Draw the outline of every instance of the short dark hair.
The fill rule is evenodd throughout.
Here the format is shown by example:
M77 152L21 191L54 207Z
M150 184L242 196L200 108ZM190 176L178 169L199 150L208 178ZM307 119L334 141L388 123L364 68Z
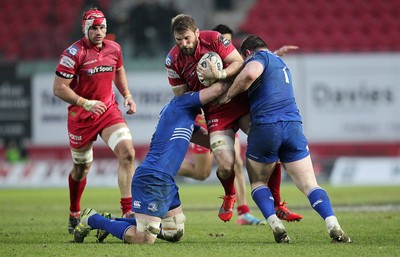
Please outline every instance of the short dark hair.
M250 35L246 37L242 42L239 49L240 54L243 54L247 51L245 50L253 51L251 52L255 51L260 48L268 48L267 44L265 43L263 39L262 39L258 36L254 35Z
M216 26L211 30L216 31L222 34L229 34L233 35L233 30L229 27L228 26L223 24L220 24Z

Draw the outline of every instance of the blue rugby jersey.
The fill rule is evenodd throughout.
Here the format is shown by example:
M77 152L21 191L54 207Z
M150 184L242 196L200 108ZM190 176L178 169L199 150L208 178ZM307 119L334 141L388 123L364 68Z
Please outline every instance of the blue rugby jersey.
M194 121L202 105L200 101L199 92L189 92L187 93L173 98L160 112L158 124L151 140L149 151L144 160L140 165L141 168L153 170L166 173L174 177L178 171L185 157L194 129Z
M248 58L246 59L245 63L256 61L262 64L264 68L263 73L253 83L248 90L248 94L250 101L250 113L252 122L263 123L274 123L280 121L301 121L301 117L295 101L292 79L290 71L282 59L270 51L264 50L256 51L256 52Z

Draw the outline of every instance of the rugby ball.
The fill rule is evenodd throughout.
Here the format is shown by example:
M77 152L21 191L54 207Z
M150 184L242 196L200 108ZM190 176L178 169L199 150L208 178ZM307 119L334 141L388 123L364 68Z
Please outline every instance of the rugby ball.
M223 68L223 63L221 58L217 53L213 52L209 52L203 55L198 63L198 65L200 65L205 68L209 67L208 66L207 59L211 61L211 62L215 64L218 70L222 70ZM207 87L214 83L217 80L215 79L204 79L202 75L201 77L201 74L197 73L198 78L201 83L202 84Z

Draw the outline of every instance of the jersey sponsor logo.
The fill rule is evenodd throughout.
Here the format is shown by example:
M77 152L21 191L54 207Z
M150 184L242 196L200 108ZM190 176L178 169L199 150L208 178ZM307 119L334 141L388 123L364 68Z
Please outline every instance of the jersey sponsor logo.
M171 69L167 69L168 77L172 79L180 78L179 74L175 71Z
M86 65L91 64L97 62L97 61L95 58L94 60L90 60L84 63L83 65Z
M172 57L169 53L168 56L166 58L165 64L168 66L170 66L172 62Z
M78 53L78 49L75 45L71 45L73 46L70 46L67 50L68 53L74 56Z
M74 77L74 75L72 74L67 73L58 71L56 71L56 74L61 77L68 79L70 79Z
M68 56L64 56L64 54L61 58L59 63L64 66L68 68L73 68L75 64L75 61L69 57Z
M251 154L248 155L253 159L257 160L260 158L257 156L255 156Z
M94 67L88 70L88 75L93 75L99 73L108 72L112 72L114 71L114 67L112 66L97 66L99 67Z
M141 208L141 202L137 200L136 199L133 203L133 207L139 209Z
M210 129L214 127L217 127L218 125L219 120L217 119L210 119L212 120L207 120L206 123L208 128Z
M221 35L220 34L219 39L226 48L231 42L227 39Z
M82 136L78 135L80 136L75 135L71 133L69 133L69 138L72 140L81 141L82 140Z
M219 120L217 119L210 119L212 120L207 120L207 125L212 125L210 124L218 123Z
M152 212L154 212L158 211L158 205L155 203L153 202L149 204L147 209Z
M312 204L312 206L313 208L319 204L323 202L324 201L320 199L316 201Z

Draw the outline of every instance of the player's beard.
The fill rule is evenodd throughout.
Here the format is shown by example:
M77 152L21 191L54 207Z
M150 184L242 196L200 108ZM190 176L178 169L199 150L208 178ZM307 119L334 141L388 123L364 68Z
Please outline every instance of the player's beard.
M185 48L185 46L180 47L180 52L181 50L182 54L187 55L194 55L195 50L197 46L198 40L196 39L189 47L188 44Z

